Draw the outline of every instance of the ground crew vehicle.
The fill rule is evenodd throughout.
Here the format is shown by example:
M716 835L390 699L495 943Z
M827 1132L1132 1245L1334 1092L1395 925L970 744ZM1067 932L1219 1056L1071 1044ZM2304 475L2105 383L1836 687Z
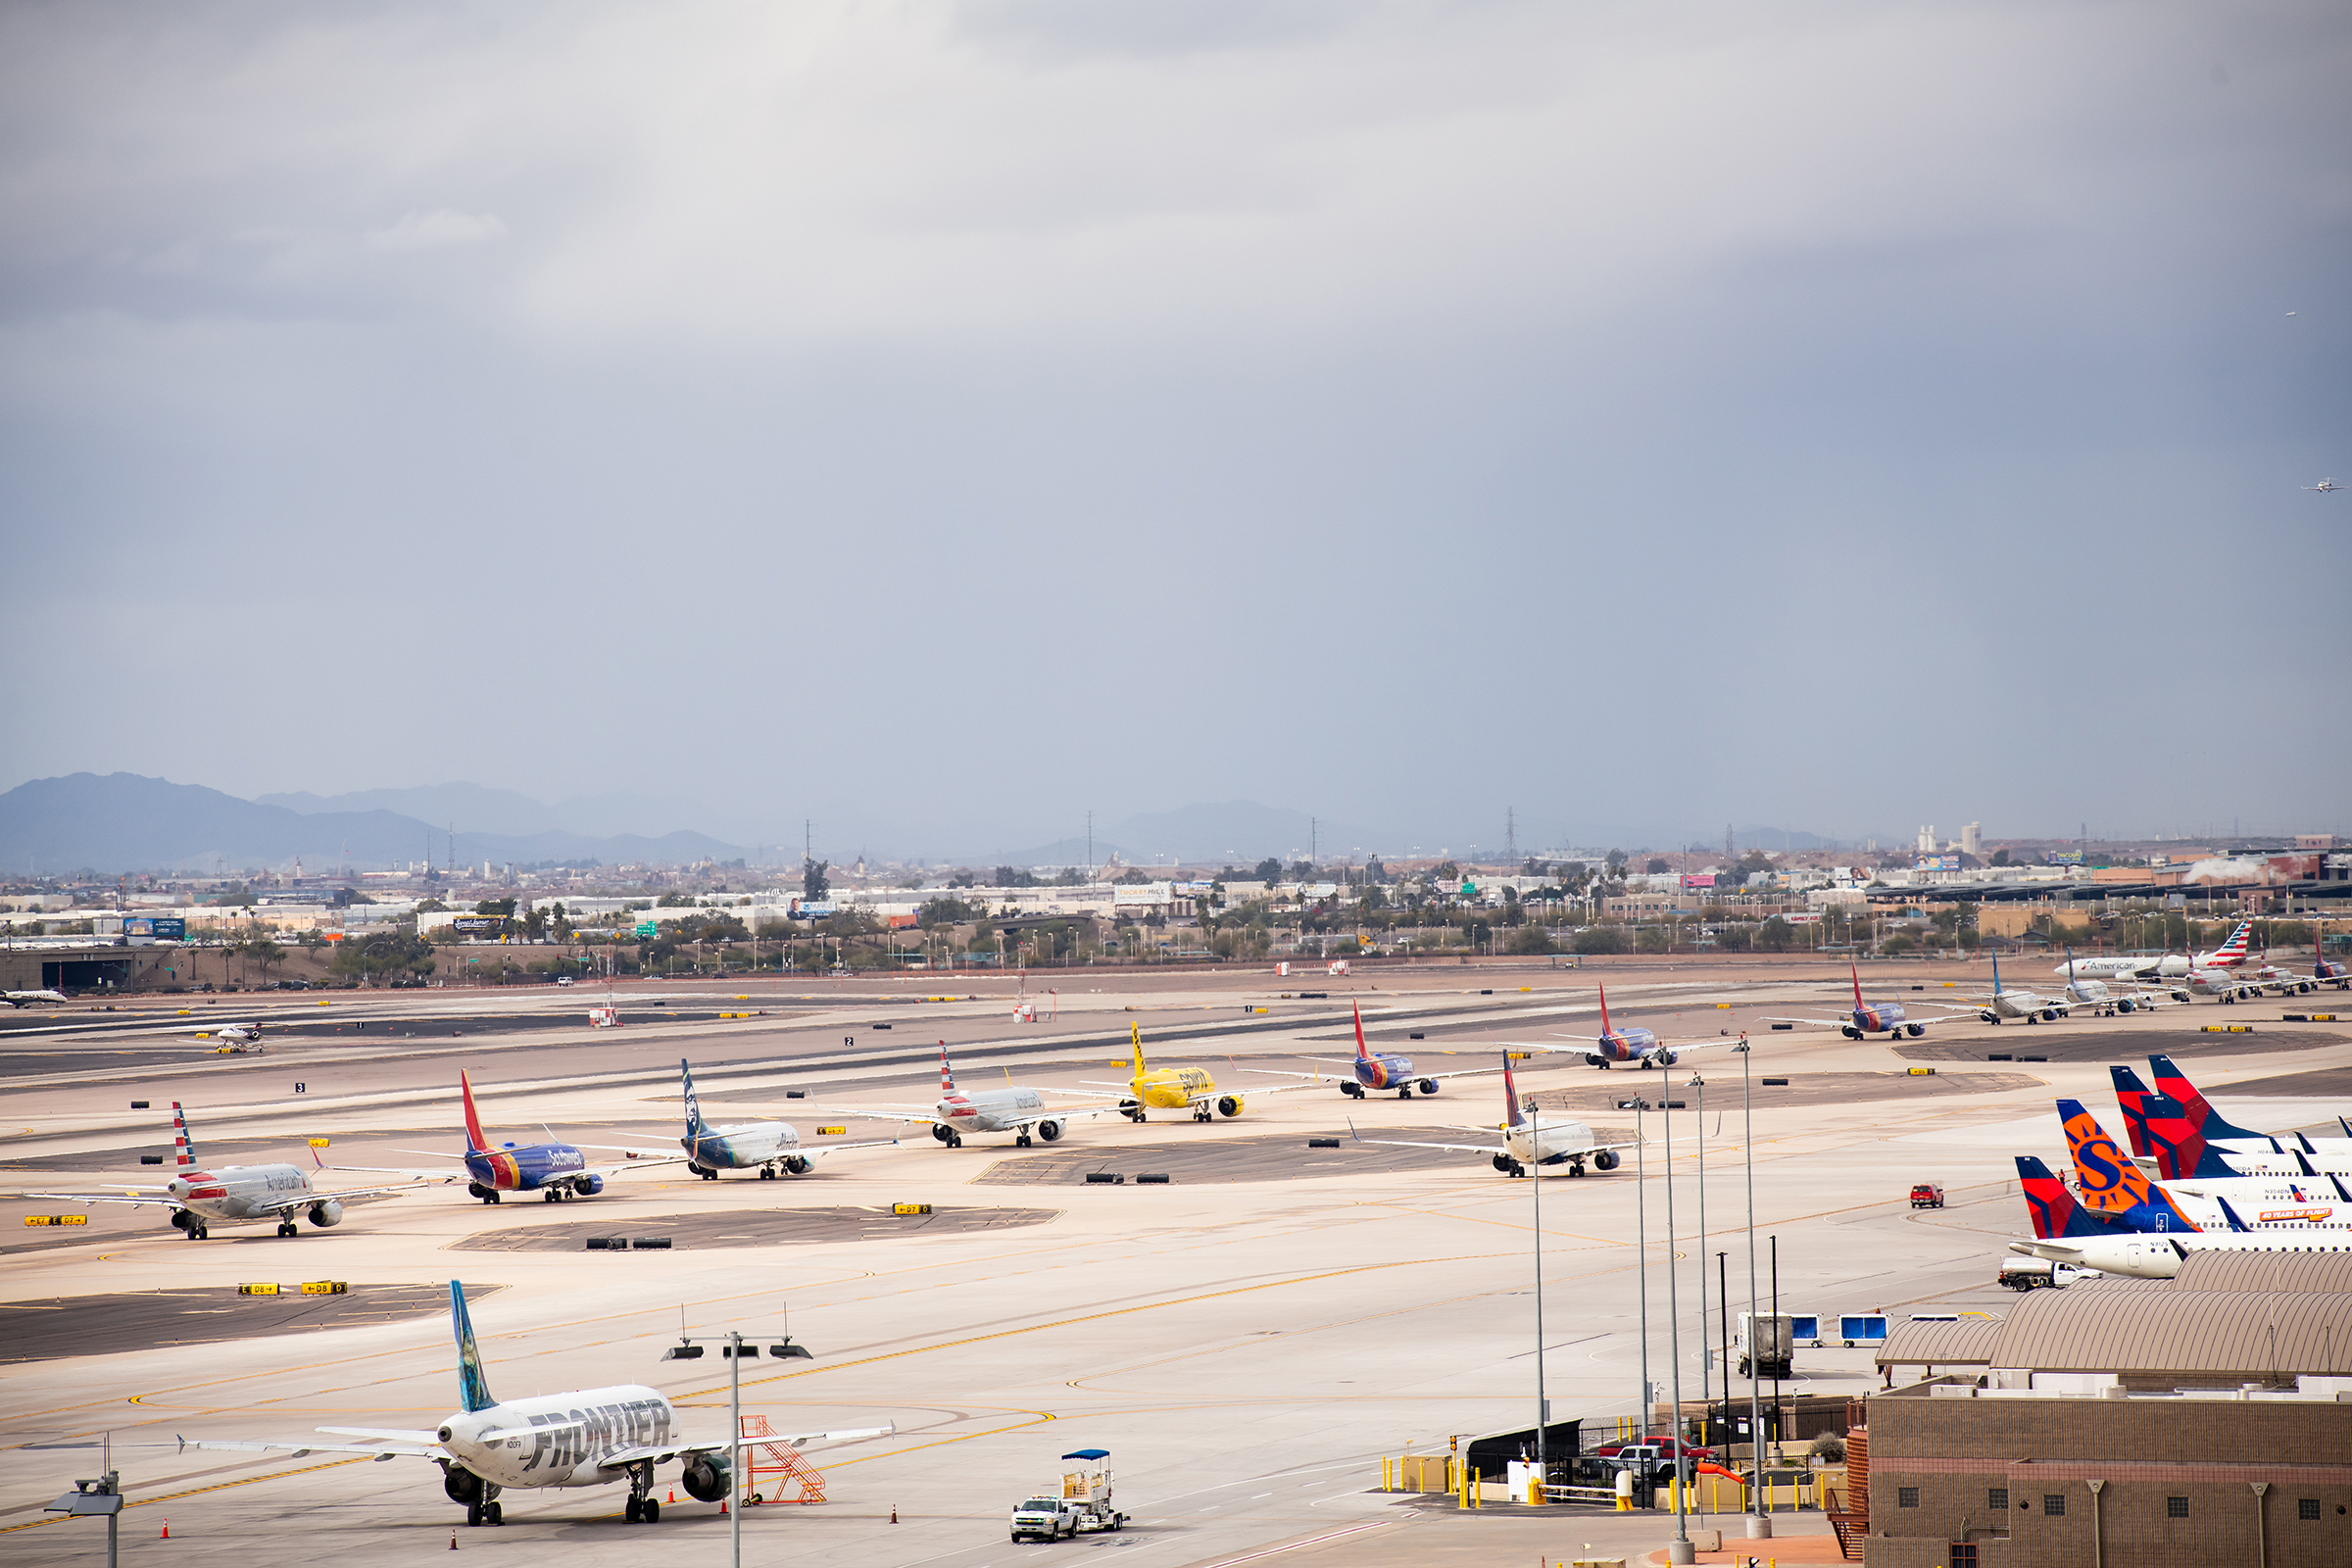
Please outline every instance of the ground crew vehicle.
M1112 1474L1106 1462L1109 1451L1091 1447L1063 1454L1063 1461L1078 1460L1087 1468L1062 1473L1057 1482L1013 1507L1009 1539L1016 1543L1032 1540L1051 1542L1085 1533L1121 1530L1126 1518L1112 1503Z
M1943 1208L1945 1204L1944 1189L1937 1183L1920 1183L1913 1186L1910 1193L1910 1205L1914 1208Z
M1738 1367L1740 1376L1750 1376L1752 1361L1754 1375L1788 1380L1791 1375L1793 1334L1790 1314L1740 1312L1735 1341L1739 1356Z

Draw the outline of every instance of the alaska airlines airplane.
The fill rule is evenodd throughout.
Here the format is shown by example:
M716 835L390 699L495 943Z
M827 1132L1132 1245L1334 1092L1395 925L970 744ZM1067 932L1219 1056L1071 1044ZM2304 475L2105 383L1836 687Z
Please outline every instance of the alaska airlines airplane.
M2029 990L2003 987L1998 973L1997 953L1992 959L1993 990L1982 1004L1979 1015L1984 1022L1997 1025L2005 1020L2022 1019L2027 1022L2053 1021L2069 1015L2073 1002L2044 998Z
M1855 1005L1849 1014L1840 1019L1767 1017L1766 1022L1800 1024L1837 1028L1849 1040L1861 1040L1874 1033L1886 1033L1890 1041L1907 1034L1911 1039L1923 1036L1930 1023L1950 1021L1954 1018L1908 1020L1903 1006L1895 1003L1865 1003L1859 987L1858 966L1849 960Z
M314 1189L310 1174L291 1164L226 1165L211 1171L199 1167L181 1104L173 1101L174 1173L162 1192L151 1196L136 1188L123 1188L122 1196L30 1192L24 1197L82 1203L105 1202L170 1207L170 1221L192 1241L208 1239L210 1223L235 1225L273 1221L280 1238L299 1236L298 1218L306 1215L316 1228L326 1229L342 1223L345 1203L379 1200L439 1184L426 1179L380 1187L322 1192ZM315 1166L325 1168L313 1150Z
M1360 1099L1372 1092L1395 1091L1400 1100L1411 1100L1416 1089L1425 1096L1435 1096L1443 1079L1492 1074L1499 1068L1459 1069L1437 1073L1416 1071L1409 1056L1390 1054L1373 1054L1368 1050L1360 1018L1360 1007L1350 1004L1354 1010L1355 1056L1348 1066L1353 1076L1338 1080L1338 1086L1347 1097ZM1250 1069L1257 1072L1302 1079L1314 1084L1324 1081L1324 1075L1311 1075L1266 1069Z
M1040 1090L1020 1085L967 1092L956 1089L948 1051L941 1041L941 1097L930 1114L900 1107L888 1107L868 1110L843 1107L845 1113L881 1119L929 1123L933 1137L948 1148L960 1148L964 1134L1014 1132L1017 1147L1032 1147L1033 1136L1051 1144L1061 1137L1070 1119L1124 1112L1111 1105L1073 1108L1047 1106Z
M549 1395L501 1403L488 1389L460 1281L449 1282L462 1406L431 1431L320 1426L321 1434L365 1440L357 1444L179 1439L182 1449L346 1453L384 1459L406 1455L432 1460L442 1467L446 1496L466 1507L468 1526L503 1525L503 1491L628 1484L622 1517L628 1524L658 1522L662 1504L653 1495L655 1467L674 1459L685 1462L680 1483L697 1501L720 1502L732 1488L735 1449L765 1445L805 1446L889 1435L895 1426L687 1444L674 1436L678 1411L669 1398L650 1386L629 1385ZM788 1342L777 1353L809 1354Z
M1482 1134L1501 1133L1502 1143L1462 1144L1363 1138L1350 1121L1349 1130L1356 1142L1394 1147L1410 1147L1488 1154L1496 1169L1513 1178L1527 1174L1531 1168L1544 1175L1544 1167L1565 1167L1568 1176L1583 1177L1588 1158L1601 1172L1612 1170L1621 1163L1617 1150L1633 1148L1633 1144L1598 1145L1589 1125L1568 1118L1540 1122L1530 1117L1516 1095L1514 1076L1506 1054L1502 1070L1507 1117L1498 1128L1460 1128Z
M812 1146L804 1152L796 1128L788 1122L772 1121L710 1127L703 1119L688 1061L681 1058L681 1078L687 1130L680 1142L687 1154L689 1170L707 1180L716 1180L721 1169L759 1169L760 1179L774 1179L781 1173L804 1175L811 1168L811 1160L841 1150L897 1146L897 1139Z
M467 1193L487 1204L499 1203L506 1192L538 1192L545 1202L601 1194L608 1179L629 1171L684 1162L686 1155L621 1150L624 1159L591 1167L581 1147L558 1141L525 1146L505 1142L493 1149L485 1138L470 1089L469 1075L462 1068L461 1083L467 1147L464 1156L450 1156L438 1151L398 1151L437 1157L462 1157L469 1178ZM384 1169L353 1166L349 1169Z

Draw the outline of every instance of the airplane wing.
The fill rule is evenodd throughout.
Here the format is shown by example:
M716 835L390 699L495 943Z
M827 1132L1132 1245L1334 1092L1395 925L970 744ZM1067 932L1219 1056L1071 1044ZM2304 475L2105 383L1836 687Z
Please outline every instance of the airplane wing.
M1405 1140L1363 1139L1350 1120L1348 1124L1352 1138L1359 1143L1397 1147L1410 1147L1434 1149L1443 1151L1491 1154L1509 1153L1507 1147L1500 1144L1483 1144L1475 1145Z
M883 1147L897 1147L902 1140L894 1139L821 1145L793 1145L793 1152L805 1157L818 1157L840 1151Z
M100 1202L120 1203L134 1206L164 1206L175 1209L185 1206L168 1193L145 1196L134 1189L123 1194L88 1194L46 1192L30 1192L9 1196L23 1199L69 1202L85 1205Z
M436 1442L431 1445L406 1444L366 1446L318 1442L242 1441L176 1437L181 1451L189 1449L260 1452L284 1452L296 1458L318 1452L364 1455L380 1460L403 1456L447 1460L454 1457Z
M1193 1094L1188 1099L1188 1105L1213 1104L1217 1101L1230 1096L1262 1097L1313 1086L1311 1081L1271 1087L1234 1086L1205 1090ZM1132 1100L1134 1096L1130 1086L1105 1084L1100 1086L1121 1090L1123 1099ZM1276 1073L1275 1075L1308 1079L1311 1075ZM1326 1077L1319 1082L1336 1083L1337 1079ZM1246 1069L1251 1071L1266 1071L1261 1069Z
M663 1150L650 1150L629 1146L607 1146L583 1143L573 1143L571 1147L587 1150L591 1149L620 1153L630 1160L669 1161L678 1157L676 1153Z
M382 1429L329 1426L314 1429L319 1432L333 1435L372 1439L388 1442L429 1446L438 1446L438 1433L429 1430Z

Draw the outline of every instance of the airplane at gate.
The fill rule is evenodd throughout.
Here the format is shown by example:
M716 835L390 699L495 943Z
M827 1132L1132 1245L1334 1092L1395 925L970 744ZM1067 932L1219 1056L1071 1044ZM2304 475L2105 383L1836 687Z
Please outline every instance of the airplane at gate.
M387 1186L323 1192L314 1188L309 1173L292 1164L225 1165L210 1171L199 1167L182 1106L173 1101L174 1173L162 1192L150 1196L138 1188L124 1187L121 1194L26 1193L23 1197L81 1203L107 1202L171 1208L170 1222L192 1241L207 1240L211 1223L234 1225L273 1221L280 1238L299 1236L298 1218L307 1216L315 1228L327 1229L342 1223L346 1202L375 1201L439 1184L427 1178ZM315 1166L325 1168L313 1150Z
M2149 1126L2145 1148L2140 1141L2142 1131L2159 1113L2174 1111L2202 1144L2205 1158L2191 1153L2180 1156L2186 1168L2204 1174L2220 1173L2210 1155L2222 1156L2235 1172L2352 1174L2352 1136L2313 1138L2300 1133L2268 1135L2230 1123L2166 1054L2154 1054L2148 1057L2158 1090L2151 1095L2128 1067L2110 1067L2119 1101L2124 1106L2134 1153L2154 1155L2162 1166L2168 1154ZM2352 1135L2352 1122L2337 1118Z
M770 1121L712 1127L704 1122L688 1060L681 1058L681 1078L687 1130L680 1142L687 1154L689 1170L706 1180L716 1180L721 1169L759 1169L760 1179L775 1179L781 1172L800 1176L811 1170L811 1160L843 1150L897 1146L897 1139L802 1147L797 1130L790 1122Z
M1547 1167L1564 1167L1568 1176L1584 1177L1587 1160L1603 1173L1616 1168L1621 1162L1617 1150L1634 1148L1634 1144L1599 1145L1588 1124L1566 1118L1543 1123L1531 1118L1518 1097L1507 1054L1502 1069L1507 1115L1498 1128L1460 1128L1487 1136L1501 1133L1501 1143L1461 1144L1391 1139L1364 1139L1350 1121L1349 1130L1355 1142L1393 1147L1410 1147L1488 1154L1496 1169L1513 1178L1535 1171L1540 1177Z
M932 1112L925 1113L903 1107L868 1109L842 1107L845 1113L879 1119L929 1123L933 1137L949 1148L959 1148L965 1133L1015 1133L1017 1147L1032 1147L1033 1136L1050 1144L1060 1139L1070 1119L1127 1112L1107 1104L1073 1108L1049 1106L1038 1089L1019 1085L966 1092L956 1087L947 1046L941 1041L941 1095Z
M1355 1056L1348 1065L1352 1077L1335 1080L1344 1096L1361 1099L1371 1092L1395 1091L1400 1100L1411 1100L1416 1089L1425 1096L1436 1096L1441 1081L1455 1077L1492 1074L1499 1068L1459 1069L1437 1073L1417 1072L1410 1058L1401 1054L1369 1053L1358 1006L1351 1004L1354 1014ZM1324 1075L1311 1075L1268 1069L1250 1070L1321 1083Z
M2061 1183L2037 1157L2018 1156L2015 1161L2034 1231L2034 1239L2008 1242L2008 1250L2121 1276L2161 1279L2174 1277L2187 1253L2198 1250L2239 1252L2352 1253L2352 1238L2340 1232L2314 1235L2308 1231L2230 1232L2132 1229L2123 1221L2104 1219L2080 1207Z
M850 1441L892 1434L894 1426L690 1443L674 1437L679 1415L670 1398L649 1386L623 1385L499 1402L490 1393L460 1281L449 1282L462 1407L431 1430L321 1427L314 1430L362 1443L178 1439L182 1449L367 1455L372 1458L420 1457L440 1464L446 1496L466 1507L468 1526L504 1524L501 1493L510 1490L590 1487L625 1483L630 1487L622 1516L627 1523L658 1523L662 1503L653 1495L656 1466L674 1460L684 1461L679 1483L698 1501L720 1502L733 1489L736 1450L752 1446ZM772 1353L807 1357L810 1353L788 1340Z

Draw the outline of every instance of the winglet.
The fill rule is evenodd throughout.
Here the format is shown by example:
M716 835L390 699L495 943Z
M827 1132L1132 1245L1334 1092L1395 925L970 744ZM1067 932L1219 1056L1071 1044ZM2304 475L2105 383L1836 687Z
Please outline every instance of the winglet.
M2226 1199L2217 1197L2216 1201L2230 1229L2235 1232L2249 1232L2252 1228L2244 1222Z
M468 1074L465 1069L461 1069L461 1083L469 1152L483 1153L488 1152L489 1146L483 1134L471 1092Z
M463 1410L471 1413L493 1406L498 1403L488 1389L460 1281L454 1279L449 1283L453 1327L457 1340Z

